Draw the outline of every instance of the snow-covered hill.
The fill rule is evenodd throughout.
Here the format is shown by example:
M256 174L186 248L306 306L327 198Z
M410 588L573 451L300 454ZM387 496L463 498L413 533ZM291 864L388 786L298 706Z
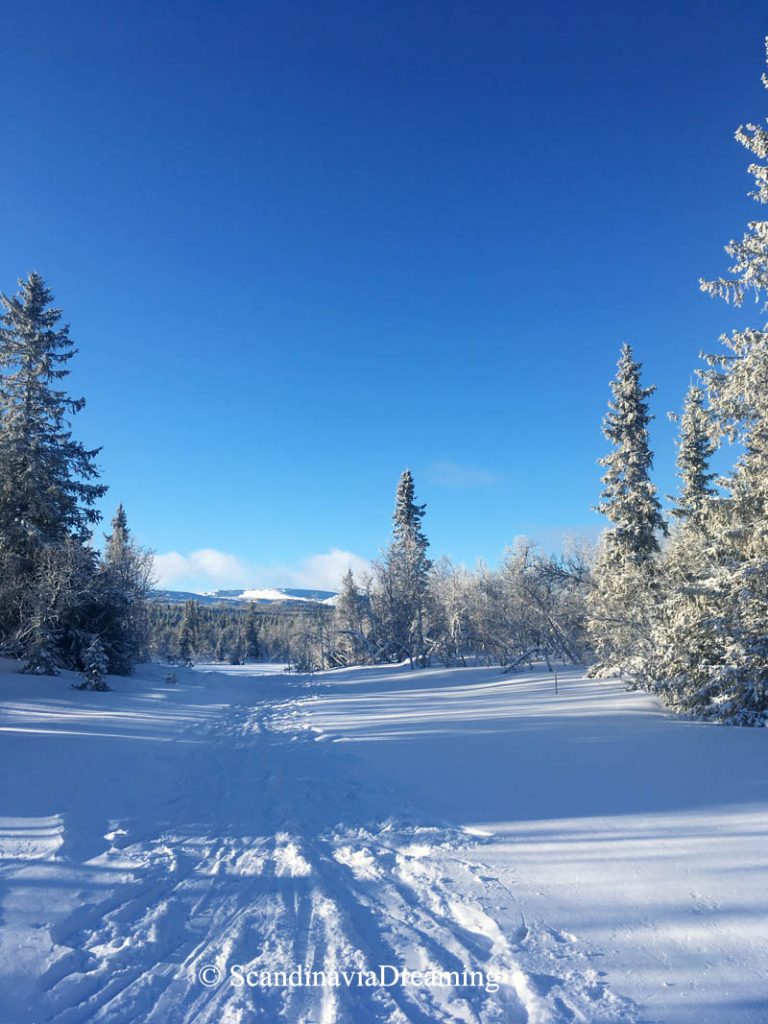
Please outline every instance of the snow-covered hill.
M256 588L254 589L230 589L209 591L202 594L182 591L158 590L153 592L153 597L157 600L175 603L193 599L205 604L215 604L225 602L251 602L259 604L286 603L334 604L338 595L335 591L289 588Z
M548 672L505 677L492 668L412 671L394 667L345 670L318 676L254 675L254 666L179 672L179 686L166 686L160 666L113 682L113 693L77 693L66 674L54 679L18 676L7 661L0 672L0 778L0 1021L4 1024L248 1024L258 1021L340 1024L571 1024L763 1024L767 1006L765 954L768 944L768 732L687 722L667 715L651 698L571 671L561 675L557 694ZM298 969L323 972L332 984L290 984Z

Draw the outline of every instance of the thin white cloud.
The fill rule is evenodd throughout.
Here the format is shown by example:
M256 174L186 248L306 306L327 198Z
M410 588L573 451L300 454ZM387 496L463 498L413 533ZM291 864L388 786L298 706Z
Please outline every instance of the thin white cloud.
M266 587L284 587L308 589L337 590L344 574L350 567L357 577L371 568L368 560L351 552L332 547L328 552L311 555L292 565L259 565L248 562L233 554L210 548L206 548L186 554L171 552L155 555L154 562L158 588L184 590L200 593L218 589L256 589Z
M427 477L432 484L445 487L462 488L484 487L496 485L502 481L502 476L486 469L462 465L447 461L438 461L430 464L427 468Z
M197 589L191 585L191 581L199 581L201 589L218 589L244 587L252 583L250 567L235 555L209 548L204 548L186 555L175 552L154 555L155 574L158 580L157 586L164 589Z
M371 566L368 560L353 553L332 547L328 553L311 555L304 560L294 569L285 570L294 581L283 585L308 589L318 589L337 590L343 576L350 568L356 577L370 570Z
M163 554L154 554L153 558L154 568L154 577L159 588L171 588L179 580L185 577L188 573L188 559L176 552L170 552Z

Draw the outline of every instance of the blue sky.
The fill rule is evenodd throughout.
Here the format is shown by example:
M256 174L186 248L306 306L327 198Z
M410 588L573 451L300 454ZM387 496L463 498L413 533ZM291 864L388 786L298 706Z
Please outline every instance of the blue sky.
M104 446L100 462L110 489L105 510L123 500L136 535L160 554L166 582L178 587L327 584L349 557L372 558L387 539L394 487L405 465L414 471L434 554L494 561L517 534L534 535L551 548L565 531L596 533L602 418L620 342L630 341L658 389L654 430L659 487L673 488L673 430L664 413L678 406L700 352L745 317L699 294L697 279L724 271L723 246L758 210L748 199L747 153L732 138L739 122L763 118L768 105L760 80L768 18L764 2L596 3L423 2L127 3L42 3L17 7L0 43L4 152L0 165L0 289L11 292L19 275L37 268L52 285L81 349L69 381L89 402L76 421L80 438Z

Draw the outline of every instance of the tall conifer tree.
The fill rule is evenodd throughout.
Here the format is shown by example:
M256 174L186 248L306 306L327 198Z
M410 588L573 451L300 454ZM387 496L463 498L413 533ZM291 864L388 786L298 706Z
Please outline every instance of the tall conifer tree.
M198 613L198 603L194 600L186 600L184 606L184 610L179 629L177 644L179 663L185 666L191 666L194 660L198 639L199 618Z
M648 407L648 398L655 392L655 386L643 387L640 380L641 364L634 361L631 347L627 344L622 346L616 377L611 383L612 397L603 424L603 433L613 446L613 450L599 461L604 468L602 499L597 507L612 523L607 540L616 556L640 565L659 552L658 534L666 534L667 527L650 473L654 461L649 440L649 424L652 419Z
M351 569L348 569L343 578L334 611L335 647L335 656L341 665L352 665L365 663L368 652L368 644L364 629L365 607L367 603L365 596L360 592Z
M679 434L676 463L681 484L679 494L670 513L679 520L687 520L700 516L709 500L718 493L713 484L716 474L710 470L710 460L716 449L716 445L712 439L710 420L704 405L705 394L701 387L692 384L686 395L682 414L679 418Z
M42 671L42 666L74 648L73 637L81 628L75 592L90 592L95 565L85 553L80 558L71 545L86 546L92 529L101 517L94 504L105 492L94 460L99 449L88 449L73 437L69 419L84 407L84 400L70 398L60 384L69 372L67 365L76 352L59 310L51 306L52 294L39 274L33 272L21 281L17 296L0 295L0 543L0 640L11 650L28 657L31 670ZM43 652L48 637L57 651ZM63 575L55 576L54 567L58 564Z
M121 502L111 522L111 532L105 536L105 546L99 573L100 634L109 663L109 672L116 674L130 674L134 663L146 653L148 643L147 602L153 581L153 565L151 553L136 544L129 528L125 510Z
M660 550L658 535L668 532L650 473L654 459L648 436L651 417L647 401L656 388L641 385L641 365L634 360L631 347L625 344L621 350L616 377L611 383L612 398L603 423L603 433L614 449L599 461L604 468L602 499L597 509L609 519L611 526L604 535L594 574L594 587L589 600L589 627L597 658L595 674L637 676L648 653L655 596L655 562Z
M381 571L380 583L386 596L387 622L385 629L392 656L397 659L408 658L413 666L424 667L427 659L425 636L426 598L431 563L426 554L429 543L423 531L422 522L427 506L416 502L414 481L410 470L404 470L397 487L393 520L393 540L387 551Z
M259 634L259 622L255 602L249 601L243 615L241 634L242 641L241 646L244 661L255 661L260 657Z
M710 420L717 438L736 443L741 451L731 472L724 480L726 496L707 505L706 529L689 561L695 567L674 605L666 650L687 653L684 665L670 657L659 676L675 704L685 710L745 724L760 724L768 715L768 439L768 325L735 331L722 338L726 351L706 357L708 367L702 375L707 390ZM750 293L768 307L768 220L752 220L741 240L730 242L725 249L731 259L729 276L701 282L701 289L738 307ZM759 204L768 204L768 128L750 123L737 129L736 137L754 157L749 169L756 183L751 195ZM763 74L763 83L768 89L768 75Z
M18 296L0 295L3 311L0 315L0 456L4 473L0 494L0 527L3 543L22 556L39 545L62 540L67 535L86 540L101 516L93 505L108 489L97 482L99 473L94 461L99 449L89 449L72 437L69 418L84 408L84 399L71 399L58 383L70 373L66 365L76 352L67 325L60 325L61 311L51 306L52 294L39 274L33 272L21 281Z

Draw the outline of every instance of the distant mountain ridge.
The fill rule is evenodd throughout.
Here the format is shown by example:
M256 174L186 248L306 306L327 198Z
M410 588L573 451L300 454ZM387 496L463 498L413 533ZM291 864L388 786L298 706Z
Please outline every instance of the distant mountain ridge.
M223 589L202 593L168 590L156 590L151 593L154 600L171 603L176 603L193 600L203 604L218 604L226 602L249 602L259 604L287 603L334 604L338 595L335 591L312 589L266 587L249 589Z

